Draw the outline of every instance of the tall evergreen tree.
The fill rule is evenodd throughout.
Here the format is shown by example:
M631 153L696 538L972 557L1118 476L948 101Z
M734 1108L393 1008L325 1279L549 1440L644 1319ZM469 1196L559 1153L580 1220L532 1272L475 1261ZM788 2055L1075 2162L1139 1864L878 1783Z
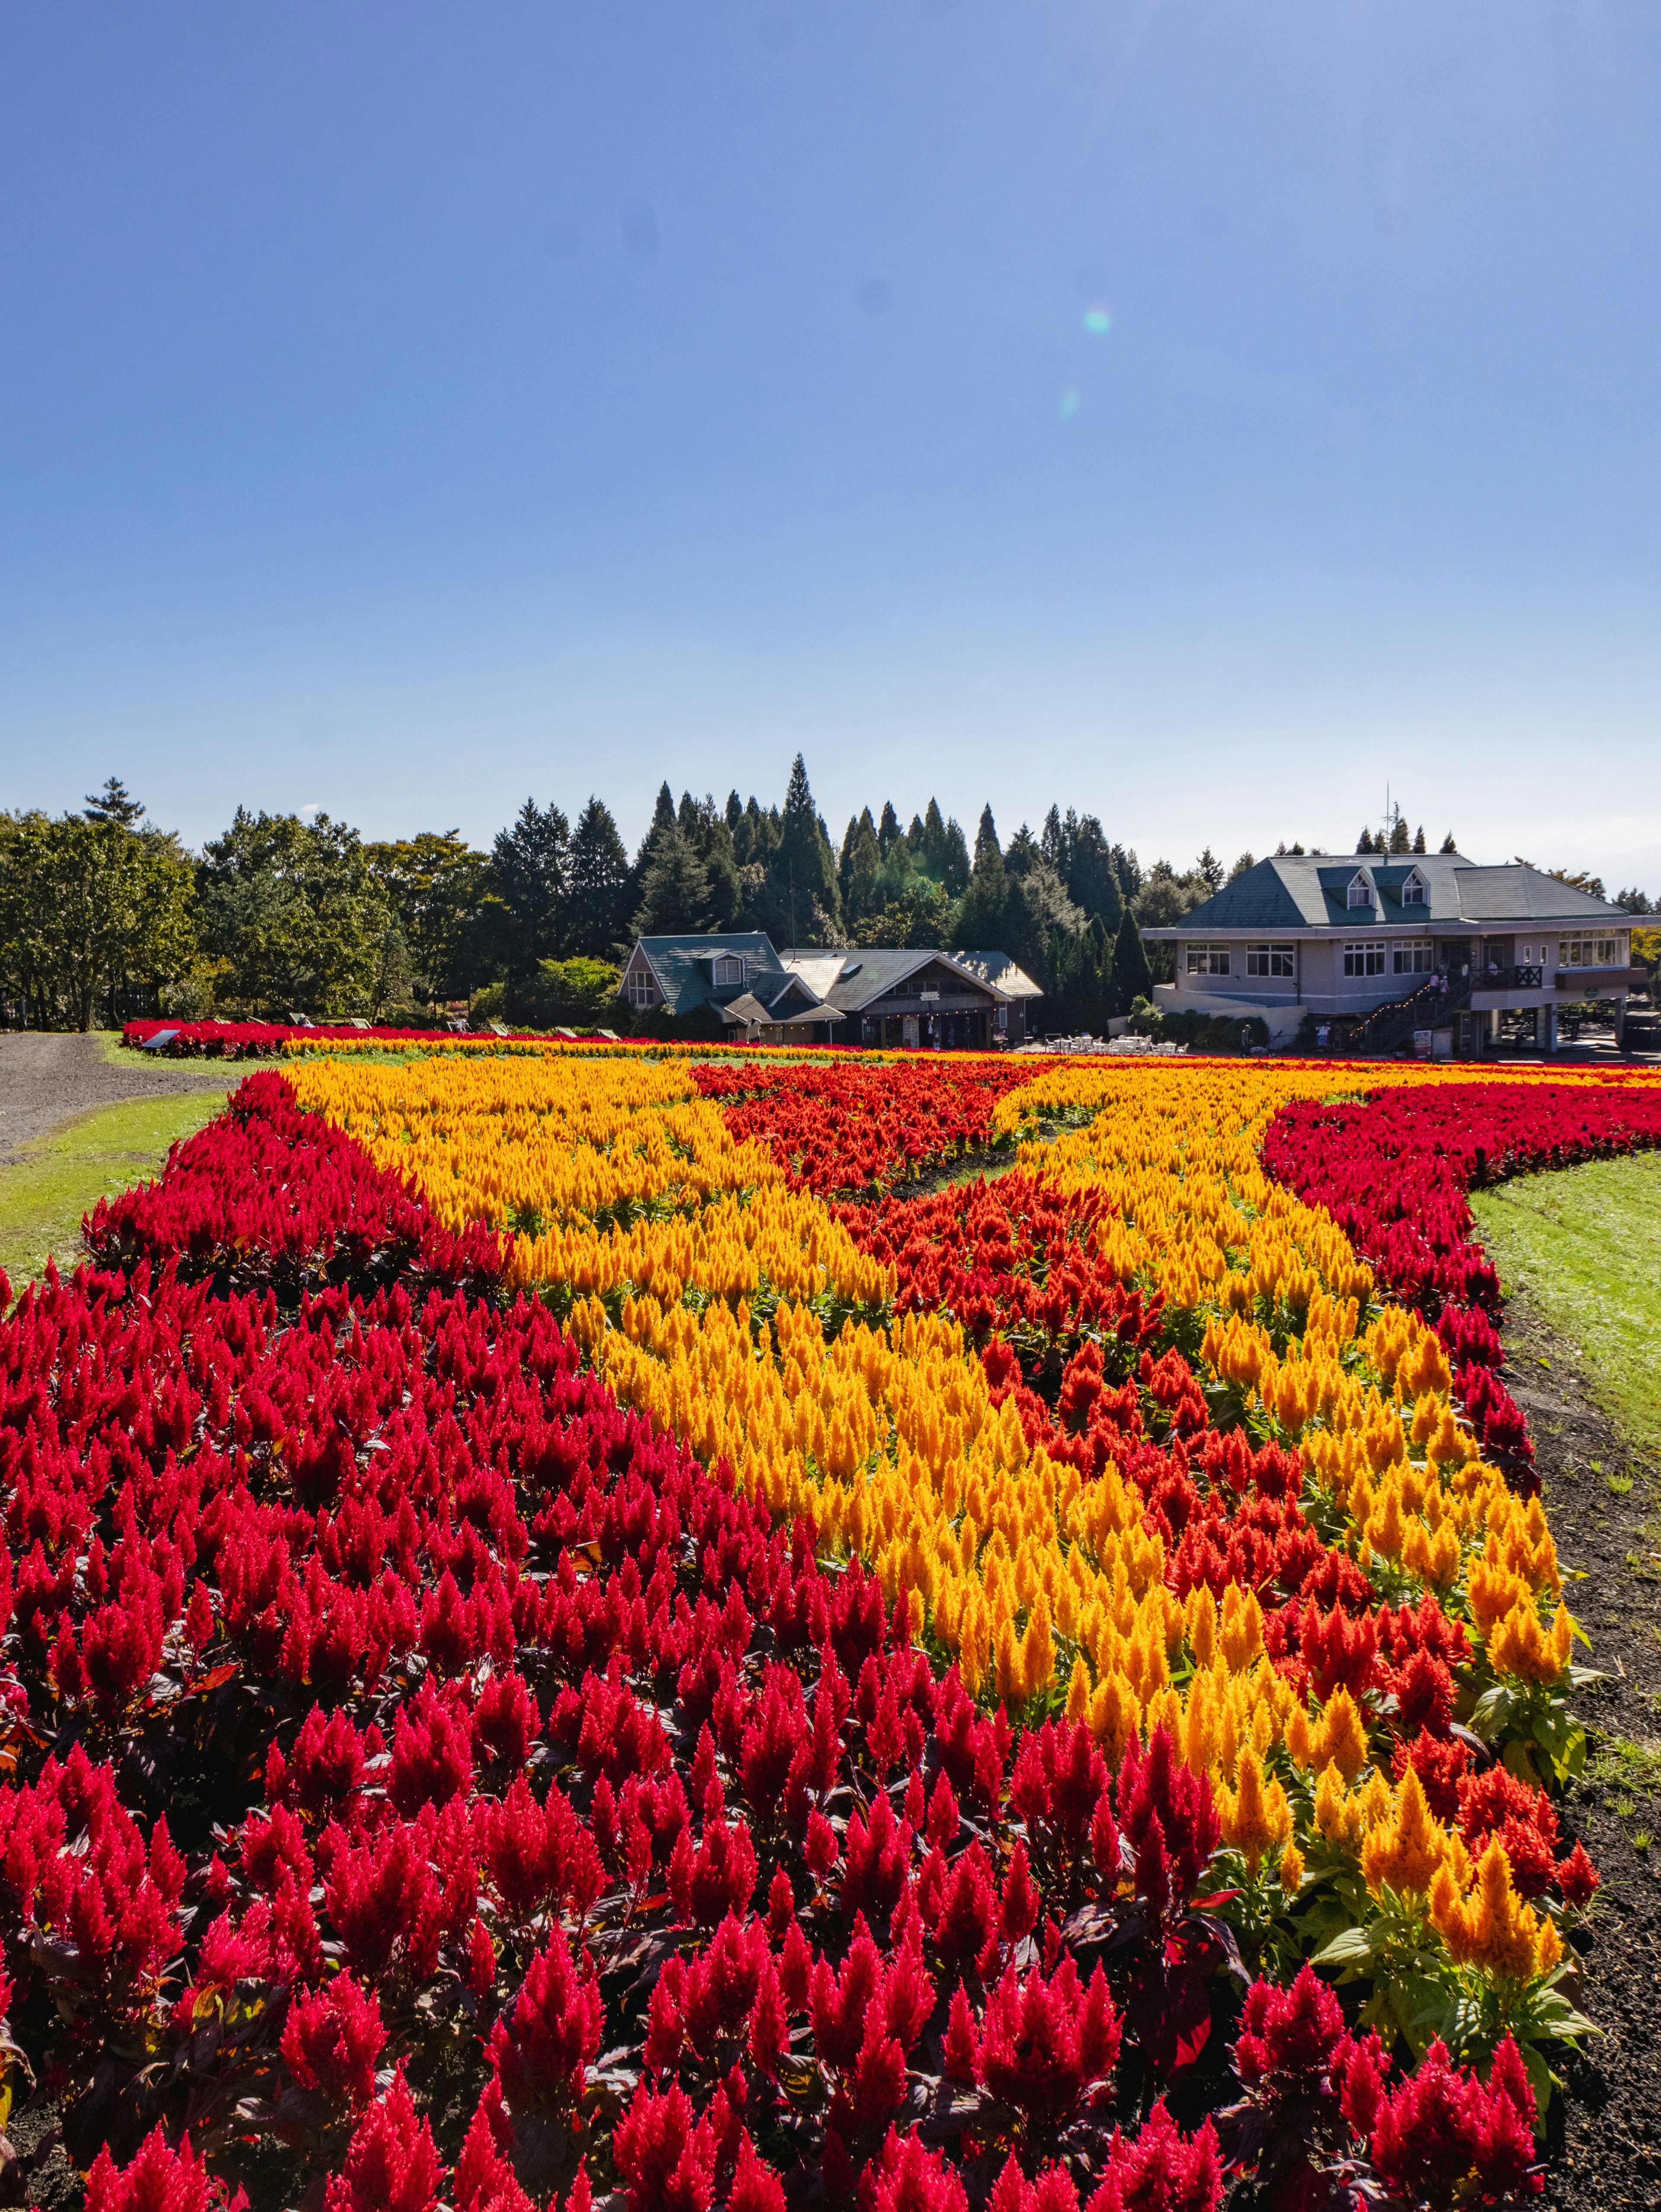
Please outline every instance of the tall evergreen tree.
M1425 832L1421 823L1416 830L1411 851L1415 854L1424 854L1427 851Z
M680 935L702 932L709 927L709 884L707 872L691 841L674 820L654 835L648 860L641 883L642 902L633 924L637 934L644 936Z
M880 857L885 859L895 843L901 841L904 834L891 800L884 804L877 831L877 841Z
M870 811L867 806L857 819L849 819L838 872L843 919L849 927L872 909L876 902L878 878L882 859Z
M1457 854L1457 847L1453 833L1450 830L1446 834L1439 849L1442 854Z
M555 805L539 809L533 798L528 798L514 823L495 839L488 872L488 889L499 910L496 935L498 960L510 977L528 975L541 959L558 957L564 915L570 834L568 817Z
M84 805L84 818L89 822L108 823L125 829L135 829L145 816L145 805L132 798L120 779L112 775L98 794L87 794Z
M1398 813L1392 826L1389 842L1389 850L1393 854L1407 854L1411 849L1409 834L1405 819Z
M1128 1014L1135 998L1149 996L1153 982L1152 972L1134 911L1127 905L1122 919L1115 945L1112 965L1118 1012Z
M950 818L946 825L943 886L950 896L960 896L967 888L971 871L970 855L962 830L955 818Z
M1196 865L1196 872L1204 881L1209 891L1214 893L1221 888L1224 879L1224 872L1221 865L1215 858L1208 843Z
M965 950L1008 950L1006 944L1009 886L989 803L983 809L977 832L972 869L958 913L957 932L959 945Z
M1110 859L1119 884L1123 903L1128 906L1140 893L1144 879L1135 848L1127 848L1116 842L1110 848Z
M792 767L781 818L778 849L769 871L774 891L788 902L793 915L792 933L796 942L814 943L823 926L815 919L813 902L831 927L839 917L840 902L834 858L813 802L804 759L798 752Z
M1070 809L1063 824L1061 842L1066 863L1062 871L1071 900L1086 914L1099 915L1110 940L1116 933L1127 898L1136 894L1123 888L1115 855L1124 858L1119 848L1110 846L1098 817L1090 814L1081 819ZM1135 889L1140 889L1141 876L1132 854L1128 858L1135 878Z
M579 817L570 840L568 878L571 923L567 933L570 951L594 957L604 956L621 939L629 920L630 872L627 854L615 819L606 804L592 795Z

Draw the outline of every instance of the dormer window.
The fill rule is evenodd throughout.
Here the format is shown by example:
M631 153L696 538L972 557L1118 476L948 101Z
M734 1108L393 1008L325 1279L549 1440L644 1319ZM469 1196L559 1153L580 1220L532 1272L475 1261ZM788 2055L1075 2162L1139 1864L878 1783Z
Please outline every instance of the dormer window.
M716 956L712 962L712 982L715 988L740 987L745 981L745 962L741 956L727 954Z
M1373 886L1364 872L1358 872L1348 885L1348 903L1349 908L1371 908L1373 903Z
M1409 873L1401 890L1401 905L1425 905L1427 902L1427 884L1415 869Z

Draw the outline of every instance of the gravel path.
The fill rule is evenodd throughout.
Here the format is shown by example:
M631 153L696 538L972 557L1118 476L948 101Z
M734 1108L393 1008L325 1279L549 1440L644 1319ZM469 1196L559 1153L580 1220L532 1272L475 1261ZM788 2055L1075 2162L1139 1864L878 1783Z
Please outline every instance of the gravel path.
M186 1092L226 1090L239 1079L215 1066L131 1056L131 1065L108 1063L98 1036L77 1033L0 1032L0 1164L69 1119L88 1110L131 1100Z

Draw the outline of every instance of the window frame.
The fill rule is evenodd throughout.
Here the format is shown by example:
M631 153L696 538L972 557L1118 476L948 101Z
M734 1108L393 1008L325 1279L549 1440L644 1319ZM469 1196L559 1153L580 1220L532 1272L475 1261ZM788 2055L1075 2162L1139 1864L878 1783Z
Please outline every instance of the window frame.
M1346 981L1366 981L1384 978L1386 972L1385 961L1390 950L1389 940L1382 939L1354 940L1343 945L1343 976ZM1377 965L1372 964L1376 958Z
M1407 941L1392 945L1392 973L1397 975L1427 975L1434 971L1434 948L1429 939Z
M1592 934L1559 939L1556 966L1561 969L1589 971L1614 969L1621 964L1618 934L1606 937Z
M654 1002L655 985L649 968L642 963L630 969L627 979L629 988L629 1004L637 1011L649 1007Z
M1348 885L1347 907L1348 910L1374 909L1376 906L1376 891L1371 878L1363 872L1358 872Z
M1428 885L1416 870L1410 872L1402 886L1400 902L1402 906L1428 906Z
M1232 945L1189 941L1183 945L1185 976L1219 976L1232 978Z
M1296 943L1262 942L1247 944L1244 948L1245 963L1244 973L1248 977L1263 980L1296 981Z

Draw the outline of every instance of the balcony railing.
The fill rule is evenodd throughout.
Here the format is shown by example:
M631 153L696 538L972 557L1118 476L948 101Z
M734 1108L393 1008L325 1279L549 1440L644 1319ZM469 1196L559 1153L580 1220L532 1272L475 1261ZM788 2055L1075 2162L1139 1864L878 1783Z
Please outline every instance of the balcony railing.
M1535 963L1505 966L1494 965L1485 969L1473 968L1470 981L1472 990L1477 992L1498 992L1544 988L1545 971L1542 965Z

